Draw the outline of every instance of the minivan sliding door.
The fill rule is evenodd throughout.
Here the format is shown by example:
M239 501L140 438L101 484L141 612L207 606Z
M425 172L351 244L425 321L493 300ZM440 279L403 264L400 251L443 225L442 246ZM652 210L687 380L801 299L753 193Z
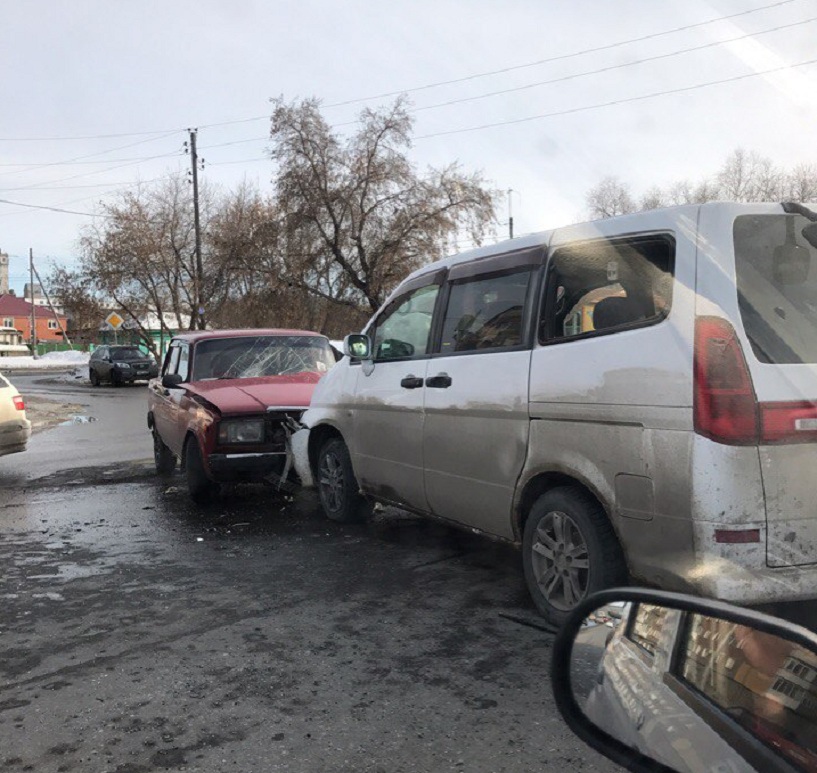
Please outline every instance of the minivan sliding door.
M423 443L426 496L432 513L502 537L512 537L510 513L515 485L526 456L528 429L528 377L530 361L530 313L544 250L536 249L463 264L450 269L439 348L429 361L425 385L425 427Z

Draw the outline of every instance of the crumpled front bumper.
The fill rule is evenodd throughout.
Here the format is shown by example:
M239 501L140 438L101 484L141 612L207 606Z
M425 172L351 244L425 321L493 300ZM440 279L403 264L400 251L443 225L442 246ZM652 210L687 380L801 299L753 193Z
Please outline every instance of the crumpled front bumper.
M208 458L208 467L213 478L220 481L239 480L262 480L273 473L280 475L286 466L287 458L287 452L259 452L257 453L212 453Z
M16 419L11 421L0 423L0 455L4 455L24 451L27 443L31 435L31 422L26 419Z

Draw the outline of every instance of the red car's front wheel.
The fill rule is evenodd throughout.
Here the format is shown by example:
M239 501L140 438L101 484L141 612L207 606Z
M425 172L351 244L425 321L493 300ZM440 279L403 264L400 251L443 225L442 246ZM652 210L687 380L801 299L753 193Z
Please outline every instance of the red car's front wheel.
M184 456L184 463L188 489L189 494L194 501L201 504L207 501L219 491L219 484L210 479L206 471L199 446L194 437L190 436L185 443Z

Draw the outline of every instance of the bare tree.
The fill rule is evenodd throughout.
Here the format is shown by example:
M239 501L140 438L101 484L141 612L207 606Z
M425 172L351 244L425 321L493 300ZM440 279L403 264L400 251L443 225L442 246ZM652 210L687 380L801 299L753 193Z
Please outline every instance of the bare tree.
M444 256L445 243L460 230L479 242L494 222L498 193L488 189L480 173L465 173L455 164L419 173L409 158L412 122L402 98L386 109L362 111L359 129L346 139L333 132L321 114L317 99L289 104L280 99L275 104L271 127L272 157L276 163L275 198L278 211L285 214L278 238L284 261L280 267L282 278L318 297L354 309L377 309L394 286L415 268Z
M802 202L817 202L817 165L799 164L784 178L783 185L785 192L785 198L795 201Z
M60 299L60 303L69 315L69 322L71 330L97 330L102 323L105 316L104 306L101 300L95 292L93 280L80 270L70 270L63 267L57 267L52 270L48 282L49 292Z
M586 202L592 217L597 218L607 218L633 212L637 209L627 186L616 177L608 176L603 179L586 194Z
M654 185L639 197L639 209L646 210L668 205L697 204L720 199L744 202L793 200L798 201L817 201L817 165L800 164L788 172L778 167L769 159L757 153L738 148L729 155L717 173L694 184L687 179L678 180L664 189ZM607 177L587 192L586 197L590 217L607 217L636 211L628 186L613 177Z
M744 202L755 201L776 201L781 197L781 175L769 159L755 152L738 148L729 155L717 175L716 179L722 195L725 199Z
M669 205L669 196L657 186L653 186L644 193L641 197L639 207L642 210L650 210L664 207Z
M198 323L196 288L200 285L213 304L217 306L220 284L213 275L199 276L195 258L191 192L183 175L170 175L155 185L121 192L113 202L100 204L98 220L83 231L80 240L82 254L79 271L55 275L57 293L85 294L87 303L120 310L128 317L146 345L157 355L147 320L156 320L162 332L169 333L168 321L177 329L195 328ZM205 188L201 196L205 218L212 198Z

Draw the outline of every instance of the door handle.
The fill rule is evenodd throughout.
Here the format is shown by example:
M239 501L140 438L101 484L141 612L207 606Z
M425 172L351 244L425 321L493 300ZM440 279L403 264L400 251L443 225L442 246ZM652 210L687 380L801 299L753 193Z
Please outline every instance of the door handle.
M426 386L430 388L449 388L452 384L452 378L446 373L441 373L435 376L427 378L425 382Z
M419 388L423 386L423 379L412 375L408 375L402 379L400 383L402 388L410 389L414 389Z

